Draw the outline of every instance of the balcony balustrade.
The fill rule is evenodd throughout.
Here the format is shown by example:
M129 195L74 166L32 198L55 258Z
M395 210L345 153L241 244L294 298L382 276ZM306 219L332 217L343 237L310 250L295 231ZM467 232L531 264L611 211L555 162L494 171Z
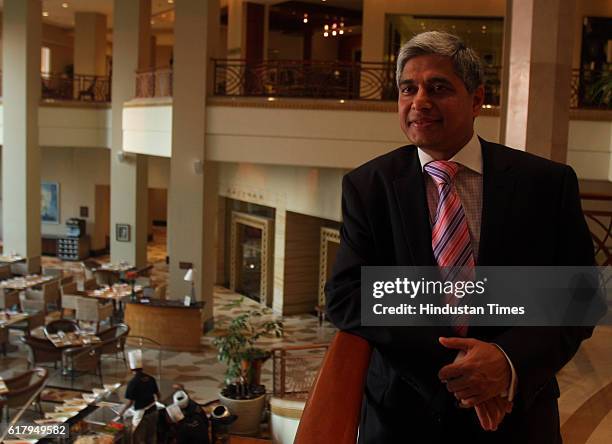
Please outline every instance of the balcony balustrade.
M164 68L160 69L138 71L136 74L136 85L135 98L172 97L173 72L171 68Z
M77 75L70 77L64 74L43 73L41 76L41 98L51 100L78 101L103 103L111 101L111 85L110 78L106 76L99 76Z
M71 77L64 74L41 73L41 99L48 100L73 101L84 101L102 103L106 103L111 101L111 82L109 77L101 76L75 75ZM0 71L0 98L2 93L2 77Z

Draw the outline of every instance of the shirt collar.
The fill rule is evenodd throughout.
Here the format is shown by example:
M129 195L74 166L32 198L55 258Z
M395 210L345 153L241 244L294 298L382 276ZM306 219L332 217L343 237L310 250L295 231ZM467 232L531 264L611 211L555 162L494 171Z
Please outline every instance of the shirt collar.
M460 164L479 174L482 174L482 148L476 132L474 130L472 137L469 142L450 159L449 160ZM431 156L421 149L417 147L418 149L418 154L422 169L427 163L428 163L434 160Z

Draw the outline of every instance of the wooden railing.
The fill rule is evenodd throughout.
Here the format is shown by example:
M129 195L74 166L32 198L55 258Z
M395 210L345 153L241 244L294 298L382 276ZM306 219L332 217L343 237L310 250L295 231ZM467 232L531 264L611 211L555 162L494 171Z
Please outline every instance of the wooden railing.
M366 375L370 359L371 347L367 341L359 337L343 332L338 332L335 337L326 355L322 366L311 391L299 424L294 444L314 444L322 442L338 444L355 444L357 440L357 433Z
M98 76L76 75L70 77L63 74L43 73L41 76L41 99L77 101L102 102L111 102L111 87L110 78L105 76Z
M172 97L172 92L173 72L171 68L162 68L164 69L159 69L140 71L136 73L136 87L135 98L141 98L166 97Z

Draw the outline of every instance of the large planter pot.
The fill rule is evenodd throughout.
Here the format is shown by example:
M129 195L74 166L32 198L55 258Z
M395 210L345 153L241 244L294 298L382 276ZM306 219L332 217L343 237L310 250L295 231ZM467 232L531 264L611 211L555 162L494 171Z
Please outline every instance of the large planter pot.
M229 428L230 433L241 435L259 435L261 419L265 403L265 394L253 399L240 400L228 398L220 394L219 396L220 402L228 408L231 414L235 414L238 418Z

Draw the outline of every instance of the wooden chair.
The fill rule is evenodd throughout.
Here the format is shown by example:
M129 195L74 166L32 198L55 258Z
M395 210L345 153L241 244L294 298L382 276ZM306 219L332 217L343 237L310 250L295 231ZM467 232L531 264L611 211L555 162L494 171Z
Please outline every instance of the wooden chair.
M102 356L107 355L111 355L116 356L120 354L127 368L127 363L125 353L125 345L130 329L128 325L121 323L98 333L98 337L102 340L101 351Z
M50 267L49 268L43 267L43 275L52 276L60 280L64 277L64 270L60 268Z
M61 305L61 313L62 319L65 315L64 310L71 310L76 313L76 301L81 297L81 293L77 289L77 283L73 281L61 287L61 296L62 300Z
M294 444L314 444L320 442L321 437L325 437L325 441L336 444L353 444L357 442L357 436L364 386L371 353L371 346L365 339L345 332L338 332L334 338L325 358L319 374L311 391L299 424Z
M59 282L59 279L48 282L42 285L42 290L31 289L25 290L26 299L31 300L44 301L45 307L47 311L49 306L53 307L58 310L61 310L61 294Z
M62 351L53 345L49 340L45 339L37 338L33 336L21 336L19 339L24 343L29 350L28 362L30 367L32 367L47 363L52 363L56 369L57 367L57 363L62 361Z
M25 321L13 324L8 329L13 329L21 331L26 336L30 336L33 330L45 325L45 314L41 311L37 311L24 311L28 314L28 318Z
M93 290L95 290L99 288L99 286L97 280L94 278L90 279L85 280L84 285L83 284L84 291Z
M19 296L20 292L17 290L4 291L0 290L0 309L9 309L17 305L18 306L20 301Z
M48 377L48 373L46 369L40 368L34 368L23 373L10 378L3 379L9 392L4 393L0 402L0 406L6 409L6 421L9 422L9 408L22 408L38 390L45 384ZM42 413L40 402L40 396L37 396L35 402L37 404L39 412Z
M76 299L76 312L75 319L80 323L81 321L86 322L94 322L96 326L96 334L99 330L100 322L111 318L113 314L113 305L110 303L101 304L96 299L80 297Z
M26 312L41 312L45 317L48 312L47 309L47 305L43 299L33 299L29 298L27 292L19 293L19 303L21 311Z
M60 286L62 286L70 283L75 282L75 280L74 275L69 275L62 277L60 280Z
M1 265L0 268L0 280L5 280L10 278L13 276L10 265Z
M60 331L65 333L74 332L79 332L80 330L77 322L72 320L64 319L60 319L49 322L45 327L44 332L46 337L52 334L56 334Z
M5 327L0 327L0 345L2 348L2 352L5 357L7 353L7 348L9 341L10 336L9 333L9 329Z
M102 369L101 364L101 344L91 345L93 346L68 348L63 351L63 369L69 373L71 378L71 383L73 383L76 376L87 373L91 373L98 376L99 378L100 385L103 385Z
M106 285L111 286L118 282L119 282L119 276L115 271L111 270L99 269L94 270L94 276L99 286L103 286Z

